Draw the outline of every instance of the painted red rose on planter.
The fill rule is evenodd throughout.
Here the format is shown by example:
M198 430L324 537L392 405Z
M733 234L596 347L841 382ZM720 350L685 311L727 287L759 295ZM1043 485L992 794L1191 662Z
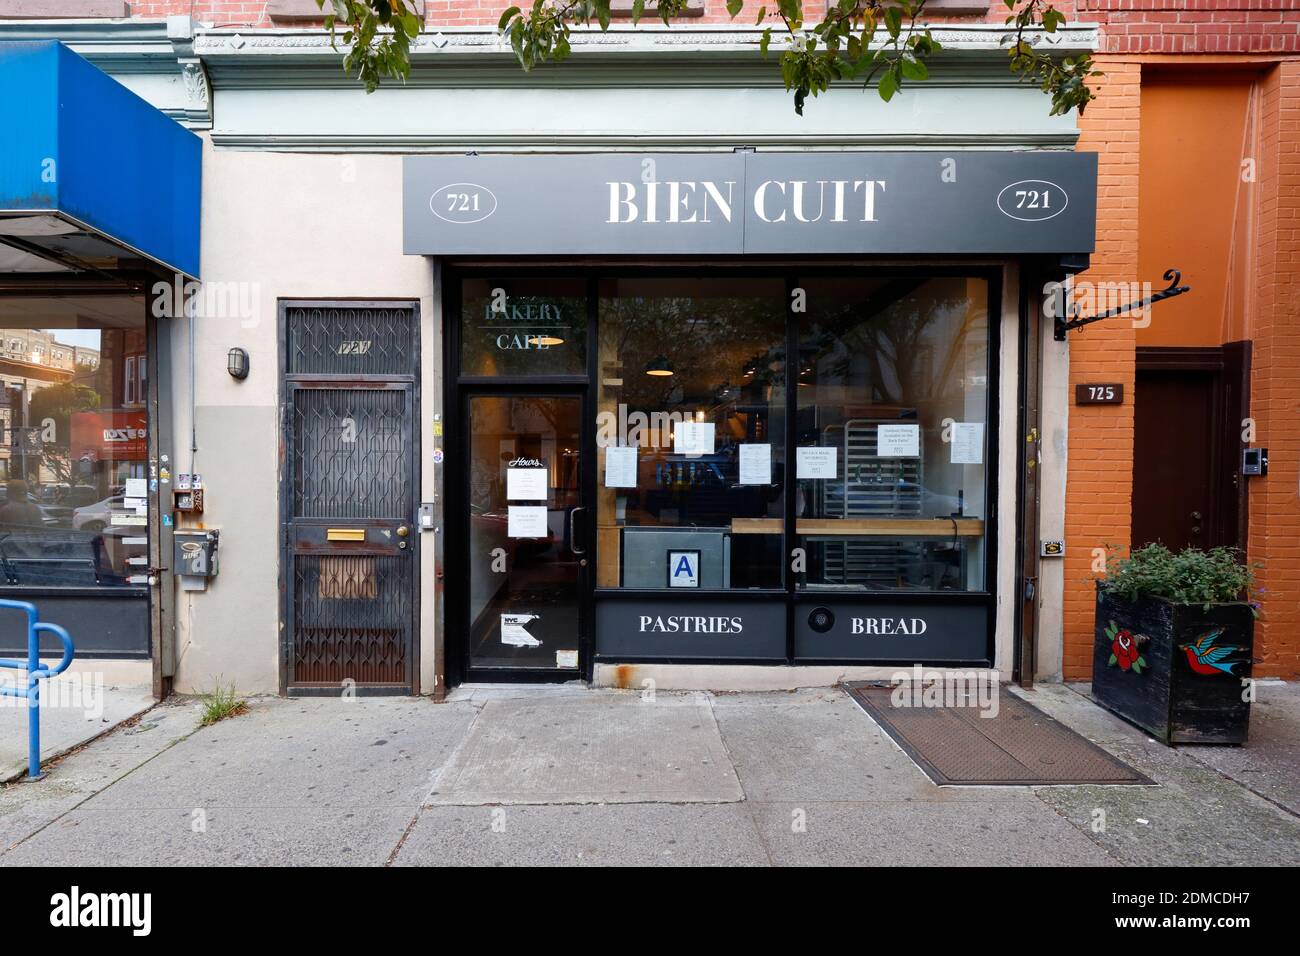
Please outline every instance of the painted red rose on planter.
M1108 662L1110 666L1119 666L1121 670L1127 671L1131 670L1139 675L1147 664L1139 649L1139 644L1147 639L1143 636L1134 634L1127 629L1120 628L1112 621L1104 632L1111 641L1111 655Z
M1126 629L1120 629L1112 642L1112 652L1115 657L1119 667L1123 670L1128 670L1138 657L1135 640L1131 632Z

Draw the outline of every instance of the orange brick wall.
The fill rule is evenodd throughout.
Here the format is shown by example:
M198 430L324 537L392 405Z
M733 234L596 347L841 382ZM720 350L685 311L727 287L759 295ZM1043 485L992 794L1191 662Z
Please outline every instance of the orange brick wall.
M1104 25L1101 51L1111 53L1248 53L1255 52L1294 53L1300 50L1300 0L1078 0L1079 15L1082 20L1099 22Z
M1251 411L1258 428L1256 443L1270 449L1270 471L1266 477L1249 479L1250 512L1249 551L1251 558L1265 565L1258 575L1263 594L1264 615L1257 624L1256 658L1263 658L1255 673L1263 676L1300 677L1300 381L1300 60L1288 60L1275 67L1261 83L1259 180L1256 186L1258 283L1249 312L1254 343Z
M1120 382L1124 384L1125 406L1070 406L1067 478L1063 672L1066 679L1088 679L1091 673L1094 596L1092 580L1093 549L1113 545L1127 548L1130 533L1133 432L1132 402L1135 364L1135 331L1129 321L1105 321L1069 335L1071 385L1086 381ZM1100 56L1097 65L1105 75L1096 82L1097 99L1081 117L1078 149L1099 153L1097 248L1085 278L1091 282L1131 282L1138 252L1138 167L1141 64L1122 57Z
M1268 64L1256 95L1259 143L1253 201L1252 286L1247 296L1247 336L1253 343L1251 414L1257 425L1255 444L1269 448L1270 475L1248 479L1249 509L1248 560L1258 563L1263 615L1257 624L1256 675L1300 678L1300 154L1300 58ZM1120 408L1071 406L1066 521L1067 544L1063 671L1066 679L1090 679L1093 620L1092 549L1109 544L1128 545L1132 464L1132 397L1135 333L1131 325L1118 318L1071 334L1071 381L1116 381L1126 383L1126 404ZM1107 75L1098 85L1098 99L1082 117L1079 149L1099 152L1098 247L1087 281L1136 281L1137 255L1140 79L1143 63L1203 68L1198 57L1150 57L1101 54L1097 64Z

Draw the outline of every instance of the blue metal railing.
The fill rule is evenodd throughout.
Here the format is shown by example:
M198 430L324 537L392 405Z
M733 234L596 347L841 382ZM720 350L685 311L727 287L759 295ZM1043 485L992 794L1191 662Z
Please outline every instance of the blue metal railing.
M0 667L24 670L27 674L26 687L19 684L0 685L0 694L27 699L28 711L28 779L37 780L41 775L39 703L40 699L39 680L51 678L63 672L71 664L75 651L73 642L67 631L59 625L39 621L38 609L29 602L0 599L0 607L22 611L26 614L28 623L28 656L26 661L0 658ZM52 668L40 662L40 637L43 632L54 633L63 644L63 656L58 665Z

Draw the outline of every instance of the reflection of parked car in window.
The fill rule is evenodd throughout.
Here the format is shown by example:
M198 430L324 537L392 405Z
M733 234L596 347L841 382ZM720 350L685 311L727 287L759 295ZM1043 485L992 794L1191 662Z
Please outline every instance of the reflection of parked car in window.
M99 499L100 493L96 487L86 484L70 485L65 482L42 484L37 491L42 507L51 507L63 509L70 518L73 508L90 505Z
M38 490L39 498L42 503L58 503L64 500L71 489L69 484L65 482L51 483L42 484Z
M66 523L66 519L69 509L42 504L34 494L28 492L25 497L27 502L36 509L40 516L40 526L45 527L57 525L62 522ZM0 509L8 504L8 486L0 483ZM0 513L0 523L20 524L31 524L24 521L15 522L11 520L6 522Z
M71 509L86 506L94 503L99 497L98 489L92 485L80 484L70 489L69 493L59 503Z
M124 509L124 496L119 494L85 506L77 508L72 512L72 525L74 529L94 533L102 532L110 523L113 511Z
M489 511L471 503L471 532L478 538L486 542L492 542L489 547L502 546L507 547L511 555L520 554L544 554L555 544L555 533L549 527L545 538L508 538L508 511L497 510Z

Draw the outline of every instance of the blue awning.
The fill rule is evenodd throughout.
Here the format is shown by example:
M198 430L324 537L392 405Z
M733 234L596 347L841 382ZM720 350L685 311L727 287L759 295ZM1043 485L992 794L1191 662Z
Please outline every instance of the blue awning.
M196 136L59 42L0 42L0 205L0 272L78 271L81 266L103 272L142 264L141 259L197 280L199 271L201 140Z

